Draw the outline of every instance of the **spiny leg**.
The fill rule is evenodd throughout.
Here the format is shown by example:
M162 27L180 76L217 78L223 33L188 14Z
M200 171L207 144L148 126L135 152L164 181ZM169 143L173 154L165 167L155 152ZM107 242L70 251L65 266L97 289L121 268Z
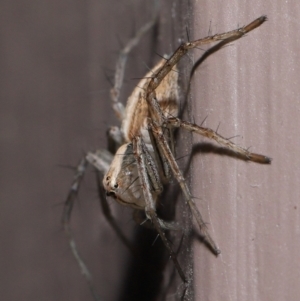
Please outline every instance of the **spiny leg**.
M70 222L71 214L73 206L77 197L82 180L87 167L88 167L88 162L84 156L81 160L76 169L76 172L74 176L70 191L67 198L65 202L62 221L65 233L68 238L71 251L80 268L81 272L85 278L87 282L91 292L95 300L100 301L100 299L94 287L91 275L85 263L79 254L77 246L71 231Z
M88 152L88 154L86 156L86 160L95 168L103 174L105 174L108 170L113 158L113 155L108 151L104 149L99 149L95 152Z
M145 159L147 176L151 185L151 189L153 198L157 199L157 196L161 194L163 189L162 185L159 170L164 167L162 167L162 165L157 166L144 141L142 139L140 140L141 150ZM164 230L181 230L180 226L176 223L172 222L168 222L158 218L159 223L161 228ZM151 146L153 146L154 155L158 155L156 157L156 162L159 162L159 150L156 149L156 145L155 143ZM169 170L169 166L168 164L168 168Z
M249 32L260 26L262 24L267 20L267 16L261 16L247 25L238 29L221 34L217 34L200 39L194 41L181 44L174 53L157 72L153 75L151 80L147 88L146 95L146 99L149 105L149 108L152 120L158 123L158 124L162 124L163 120L163 114L158 104L156 97L155 89L158 87L163 79L190 49L193 49L203 45L208 44L215 42L221 41L222 45L223 46L238 39L242 37Z
M170 126L174 128L178 128L180 127L189 131L194 132L210 139L214 140L223 146L231 150L237 154L245 158L246 160L262 164L270 164L272 159L266 156L250 152L246 149L239 146L227 139L223 137L213 130L209 128L205 128L189 122L183 121L178 118L167 118L166 121L166 126Z
M158 145L159 145L164 157L165 157L170 165L171 169L181 188L183 192L185 199L193 214L196 220L205 241L214 253L217 256L220 252L220 251L209 234L203 219L197 207L192 198L190 191L177 163L166 139L163 133L162 128L150 123L149 125Z
M171 258L172 259L177 270L183 282L188 283L182 269L178 261L175 253L172 249L170 242L168 241L162 228L161 223L156 213L156 205L152 195L151 186L147 173L146 163L147 165L146 158L142 146L141 137L137 136L133 141L133 145L134 153L136 158L139 177L143 187L143 191L146 205L145 210L146 216L150 219L161 238L169 253Z
M158 5L156 0L155 4L153 16L151 20L143 26L137 31L135 36L129 40L125 46L121 51L116 65L116 69L114 79L114 85L110 92L110 96L112 103L112 107L118 119L122 121L125 117L125 109L123 104L119 100L120 96L120 92L123 84L124 78L125 69L128 56L135 46L137 46L142 37L154 26L157 20L158 14Z
M218 34L197 40L193 42L189 42L182 44L166 62L163 67L154 74L148 85L146 93L146 99L148 103L151 120L149 123L150 130L154 134L155 139L171 167L173 173L181 187L188 204L196 219L198 224L208 243L216 254L218 254L219 250L207 231L201 215L196 206L183 176L164 136L161 126L166 125L166 120L156 98L155 90L160 84L163 79L189 50L210 43L220 41L223 47L224 45L240 38L249 32L263 24L267 19L264 15L243 27L226 33ZM253 160L257 159L260 160L259 156L253 156Z
M190 208L195 218L206 241L216 255L221 253L210 236L207 230L204 222L202 217L193 200L191 194L184 178L180 170L172 152L166 139L163 133L163 128L150 123L149 126L161 151L162 151L164 157L166 157L169 164L175 177L179 183L181 187ZM165 121L164 127L181 127L185 129L199 134L216 141L220 144L230 149L236 153L242 156L247 160L263 164L271 164L271 158L260 154L252 153L245 149L233 143L229 140L223 137L214 131L210 129L199 126L198 125L183 121L178 118L170 118Z
M124 142L123 134L121 130L118 126L111 126L107 131L107 147L108 151L112 154L115 154L117 150Z

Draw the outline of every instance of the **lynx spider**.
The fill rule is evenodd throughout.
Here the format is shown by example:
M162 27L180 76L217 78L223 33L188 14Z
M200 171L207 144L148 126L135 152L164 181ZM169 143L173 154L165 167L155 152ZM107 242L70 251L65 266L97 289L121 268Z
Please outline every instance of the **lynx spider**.
M206 242L216 255L221 253L209 234L202 217L194 202L191 193L174 157L174 144L172 132L176 128L182 128L188 131L196 133L213 140L232 151L245 160L263 164L270 164L272 159L263 155L252 153L218 134L216 131L182 120L178 118L178 74L176 65L185 54L191 49L215 42L218 43L206 51L199 61L202 61L225 45L242 37L249 32L258 27L267 20L266 16L261 16L247 25L225 33L217 34L193 41L181 44L169 58L161 60L139 83L130 96L125 109L119 101L120 90L122 85L127 56L140 39L155 24L155 18L140 29L134 38L129 41L121 53L116 67L115 84L111 91L112 108L122 123L121 130L117 127L112 127L109 132L115 146L119 146L114 157L110 151L102 149L95 152L89 152L80 162L77 168L69 194L65 203L63 218L64 229L68 236L71 249L85 277L96 300L99 299L94 289L89 271L80 256L70 230L70 217L73 205L79 190L80 184L86 169L89 164L95 167L97 171L104 175L103 186L107 193L120 203L136 210L144 210L147 219L157 231L169 253L182 280L186 285L187 279L168 240L165 235L164 230L177 229L176 224L166 222L158 217L156 211L156 203L165 183L173 175L180 185L185 200L193 215ZM130 248L132 248L118 227L111 214L104 197L101 201L104 212L109 222L123 242ZM98 182L101 181L98 174Z

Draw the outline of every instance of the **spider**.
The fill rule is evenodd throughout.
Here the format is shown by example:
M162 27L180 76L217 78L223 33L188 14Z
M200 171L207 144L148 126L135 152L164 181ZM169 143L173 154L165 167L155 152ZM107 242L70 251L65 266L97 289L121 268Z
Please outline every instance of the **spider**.
M215 131L178 118L178 104L179 100L177 63L191 49L215 42L217 44L206 51L202 57L202 61L207 57L227 44L238 39L259 26L267 20L266 16L261 16L247 25L231 31L210 36L180 45L170 57L161 59L158 64L146 74L133 91L127 102L126 109L119 101L119 96L122 83L127 55L138 42L142 35L154 25L155 19L148 23L139 30L134 38L130 40L121 53L117 65L115 77L115 84L111 91L112 107L121 122L121 128L113 127L109 130L110 143L109 147L110 151L102 149L95 152L89 152L79 163L65 206L63 220L64 227L69 239L72 251L80 266L82 272L85 276L95 297L96 296L88 270L78 253L75 242L72 237L69 223L72 207L78 192L81 180L88 165L91 165L104 176L102 183L107 195L112 197L121 204L132 208L138 212L144 212L146 218L145 223L151 224L160 236L182 280L186 284L188 280L169 241L165 235L165 230L178 230L178 224L164 221L156 213L158 199L163 190L163 186L173 177L177 180L182 191L185 201L197 223L201 234L208 245L216 255L220 253L219 249L210 235L191 194L190 190L174 156L174 129L181 128L201 135L215 141L244 159L263 164L271 164L271 159L266 156L250 152L223 137ZM112 217L104 197L101 201L104 211L110 223L124 243L130 248L132 248L125 238Z

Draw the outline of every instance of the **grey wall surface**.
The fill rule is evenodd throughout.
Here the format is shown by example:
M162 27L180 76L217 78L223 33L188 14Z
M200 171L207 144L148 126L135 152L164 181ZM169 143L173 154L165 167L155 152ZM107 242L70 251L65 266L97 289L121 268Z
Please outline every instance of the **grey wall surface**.
M295 1L195 1L191 7L187 1L174 1L165 2L161 10L158 40L149 33L130 57L123 94L123 102L136 83L132 78L142 77L153 62L153 49L162 54L171 52L185 36L186 25L194 38L206 36L209 30L214 33L230 30L247 23L263 14L268 14L269 21L246 37L212 56L198 68L193 83L192 97L189 101L190 117L199 124L208 115L205 125L214 128L227 137L238 135L233 141L254 151L268 155L274 159L271 166L261 166L204 150L193 156L191 171L193 194L213 236L222 252L217 259L196 239L194 245L194 253L188 252L194 255L195 300L298 300L300 268L299 247L300 242L299 197L299 120L299 23L300 5ZM0 75L0 167L0 296L4 300L92 300L91 294L71 254L60 223L62 207L72 180L73 171L58 165L76 165L83 153L106 145L106 127L118 123L110 108L109 97L110 82L106 79L113 75L116 59L120 48L151 15L152 1L41 1L2 1L0 5L1 62ZM73 230L81 252L92 272L95 285L103 300L126 300L127 294L124 286L128 279L130 255L105 220L98 203L94 173L90 171L86 175L72 219ZM129 210L110 202L113 211L127 235L133 239L136 228ZM187 76L188 70L182 66L181 77ZM194 143L206 141L193 135ZM185 153L192 150L177 144ZM194 60L201 55L201 51L195 51Z
M141 26L151 19L154 1L43 1L2 1L0 5L1 55L0 123L1 135L0 164L1 168L0 211L0 294L2 300L93 300L90 292L69 249L61 224L63 205L70 187L74 171L60 166L76 166L84 152L106 146L106 131L109 126L118 124L110 105L109 92L119 51ZM81 253L92 273L96 288L102 300L134 300L128 291L135 285L126 283L144 277L136 276L130 279L132 257L103 217L97 195L95 173L90 169L85 178L72 217L72 228ZM145 36L138 47L129 57L122 98L123 103L138 82L132 78L142 78L157 57L155 51L160 54L170 53L178 44L176 27L185 32L185 25L192 21L180 22L189 16L185 13L179 14L188 5L173 1L162 6L158 31ZM133 240L138 227L132 220L131 211L110 201L113 212L129 239ZM148 248L152 255L156 253L151 246L155 238L155 233ZM144 293L154 291L150 282ZM149 259L150 268L156 265ZM136 288L143 293L143 288Z

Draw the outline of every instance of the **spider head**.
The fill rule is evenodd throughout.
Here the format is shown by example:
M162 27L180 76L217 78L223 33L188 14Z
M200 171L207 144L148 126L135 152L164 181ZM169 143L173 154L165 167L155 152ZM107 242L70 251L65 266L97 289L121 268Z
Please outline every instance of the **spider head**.
M136 209L144 209L145 203L142 189L138 174L135 158L133 154L132 143L128 143L121 146L117 151L112 162L108 171L105 175L103 180L103 184L105 189L108 196L112 196L115 200L124 205L129 206Z

